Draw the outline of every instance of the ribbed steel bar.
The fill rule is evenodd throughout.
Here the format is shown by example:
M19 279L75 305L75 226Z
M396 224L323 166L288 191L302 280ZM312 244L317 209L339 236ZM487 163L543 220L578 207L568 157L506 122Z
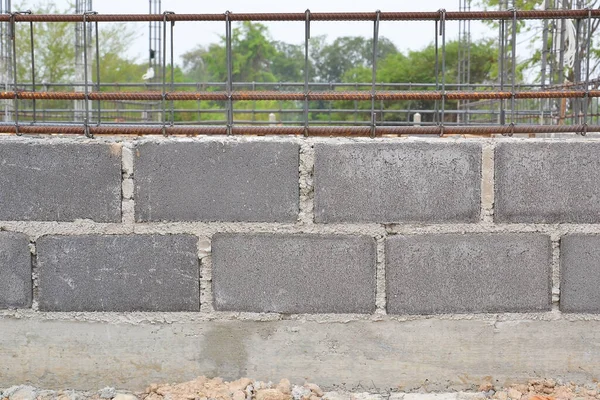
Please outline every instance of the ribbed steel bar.
M305 93L299 92L257 91L239 91L231 93L231 99L235 101L246 100L263 100L304 101L307 95L308 100L338 101L349 100L370 101L373 95L371 91L318 91ZM511 99L513 92L505 91L452 91L443 93L439 91L378 91L374 93L375 100L474 100L497 99ZM0 93L0 99L45 100L86 100L85 93L77 92L55 92L5 91ZM561 91L520 91L514 92L515 99L569 98L584 98L586 94L590 97L600 97L600 90L565 90ZM122 100L159 101L163 99L163 94L159 92L89 92L87 99L92 100ZM174 92L165 94L165 100L188 100L193 101L204 100L227 101L228 97L228 92Z
M517 11L516 18L520 20L527 19L565 19L588 18L588 10L564 10L539 10ZM305 21L305 13L229 13L230 21ZM445 16L445 20L490 20L513 19L513 11L448 11ZM163 15L157 14L96 14L85 17L91 22L140 22L163 21ZM377 12L333 12L329 13L311 13L311 21L374 21L377 17ZM412 20L423 21L440 19L440 12L383 12L379 15L380 21L407 21ZM28 15L21 14L15 17L16 22L81 22L80 14L71 15L46 14ZM226 14L171 14L167 17L167 21L226 21ZM590 17L600 17L600 9L593 9ZM10 15L0 15L0 22L6 22L10 21Z
M498 134L569 133L581 132L585 129L589 132L600 132L600 125L554 125L550 126L530 125L500 126L447 126L443 127L439 126L378 126L375 136L394 135L465 135L484 136ZM340 136L370 137L372 133L370 126L310 126L306 133L304 126L238 126L232 127L232 134L237 135L300 135L333 137ZM165 128L161 125L106 125L102 126L88 126L90 135L163 135L166 128L167 135L226 135L228 131L227 126L169 126ZM83 135L87 132L83 125L28 125L0 124L0 133L7 134L16 134L69 135Z

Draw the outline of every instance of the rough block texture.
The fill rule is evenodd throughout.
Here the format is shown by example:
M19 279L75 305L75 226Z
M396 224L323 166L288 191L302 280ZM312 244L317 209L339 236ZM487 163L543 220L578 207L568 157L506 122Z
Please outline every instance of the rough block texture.
M375 267L376 255L375 240L363 236L286 234L216 234L212 242L213 291L216 310L233 311L298 313L369 313L375 311Z
M79 236L46 236L39 239L37 245L39 275L39 308L44 311L199 311L199 267L196 252L197 238L189 235L83 235Z
M483 312L524 312L545 311L551 309L551 244L549 236L538 234L437 234L393 237L386 240L386 271L388 312L395 314L429 314Z
M495 221L500 222L569 223L600 223L600 181L597 177L600 173L600 143L548 142L529 142L499 143L495 151Z
M362 143L340 144L319 143L315 145L315 218L317 222L472 222L478 220L480 213L481 159L481 146L477 143L422 143Z
M297 219L299 203L299 145L288 142L214 142L147 143L136 145L134 166L136 221L242 221L273 222L292 222Z
M17 233L4 232L0 232L0 308L26 308L31 306L32 298L32 273L31 254L28 246L29 241L26 235Z
M561 237L561 283L560 310L566 312L600 313L600 235L586 235L577 234Z
M38 141L24 142L1 141L0 147L0 220L63 221L72 221L76 219L89 219L99 222L121 222L121 146L117 144L87 143L54 143Z

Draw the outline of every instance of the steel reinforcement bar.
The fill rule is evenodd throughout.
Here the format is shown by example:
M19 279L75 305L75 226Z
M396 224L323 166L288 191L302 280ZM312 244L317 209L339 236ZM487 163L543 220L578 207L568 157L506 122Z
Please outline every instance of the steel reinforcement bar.
M45 100L138 100L143 101L178 100L191 101L206 100L223 101L232 100L237 101L250 100L315 101L319 100L330 101L356 100L360 101L375 100L459 100L513 99L571 98L600 97L600 90L564 90L562 91L531 91L509 92L484 91L480 92L470 91L453 91L449 92L431 91L414 92L410 91L379 91L375 92L365 91L322 91L310 92L246 91L232 92L230 97L227 92L173 92L164 94L160 92L91 92L86 94L82 92L52 92L10 91L0 92L0 99Z
M379 137L389 135L466 135L483 136L497 134L507 135L518 134L557 133L574 133L600 132L600 125L524 125L478 126L379 126L374 130L368 126L311 126L307 128L303 126L235 126L229 128L225 126L129 125L121 125L83 126L74 124L70 125L0 124L0 133L9 134L80 135L182 135L190 136L203 135L255 135L259 136L276 135L296 135L328 137L346 136L363 137Z
M582 9L578 10L554 10L463 11L448 11L442 10L431 12L345 12L309 13L311 21L376 21L410 21L469 20L479 20L542 19L573 19L593 17L600 17L600 9ZM77 14L62 15L52 14L8 14L0 15L0 22L14 21L19 22L81 22L83 17L87 22L144 22L157 21L161 22L192 21L306 21L307 13L234 13L228 12L223 14L178 14L174 13L156 14L88 14L84 16Z

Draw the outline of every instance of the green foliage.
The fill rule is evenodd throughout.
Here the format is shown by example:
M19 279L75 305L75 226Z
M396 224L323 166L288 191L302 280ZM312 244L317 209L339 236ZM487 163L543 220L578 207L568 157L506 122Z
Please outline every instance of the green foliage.
M36 82L63 83L72 83L76 79L75 63L74 24L66 22L54 22L50 23L36 22L33 27L35 66ZM99 45L101 81L116 82L130 82L139 81L145 69L126 56L128 48L135 38L135 32L127 24L113 24L108 26L101 24L99 31ZM17 77L19 82L31 82L31 71L32 67L30 25L26 23L16 23L16 30ZM62 14L74 12L74 5L70 4L62 10L52 1L32 4L26 1L13 6L17 10L31 9L35 14ZM88 55L88 63L93 66L91 80L96 77L95 47L91 46L93 50ZM95 38L89 37L91 45L95 42Z

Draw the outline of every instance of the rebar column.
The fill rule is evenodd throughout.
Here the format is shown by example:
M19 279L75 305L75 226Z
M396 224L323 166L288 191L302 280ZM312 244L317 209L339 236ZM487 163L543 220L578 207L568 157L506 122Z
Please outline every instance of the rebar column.
M86 77L91 77L91 64L87 62L87 55L91 54L92 48L91 44L92 30L91 24L85 24L82 17L81 22L75 23L75 80L76 84L74 90L78 92L85 92ZM86 116L86 100L76 100L74 103L74 109L73 120L77 122L83 122ZM84 15L92 10L92 0L76 0L75 5L75 13L79 15Z

